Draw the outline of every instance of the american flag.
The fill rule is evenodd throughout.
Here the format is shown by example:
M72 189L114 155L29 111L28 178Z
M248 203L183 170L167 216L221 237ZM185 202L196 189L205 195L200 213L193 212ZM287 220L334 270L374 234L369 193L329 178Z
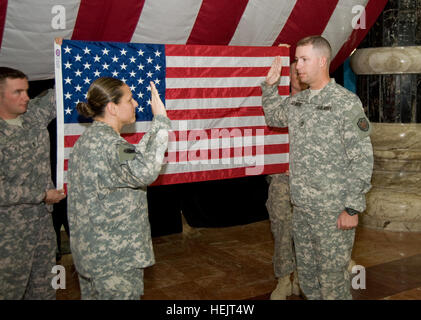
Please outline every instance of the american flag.
M58 37L75 40L128 42L141 43L222 45L237 46L276 46L281 43L291 44L290 56L294 58L294 46L298 40L308 35L321 34L329 41L332 47L332 58L331 71L335 71L359 44L376 20L388 1L384 0L326 0L322 1L306 0L167 0L36 0L1 0L0 5L0 64L20 69L28 75L30 80L50 79L54 77L53 56L53 38Z
M285 47L208 46L194 45L175 45L99 42L64 40L62 45L55 48L56 60L56 76L58 133L57 182L59 186L66 182L67 159L75 142L89 124L89 120L85 119L78 114L75 108L79 101L85 101L89 86L97 78L107 76L118 78L128 85L139 105L136 111L136 124L124 128L122 135L129 143L137 144L149 127L152 116L150 105L150 81L154 82L167 109L168 116L172 121L172 128L166 160L160 175L154 184L170 184L240 177L259 174L267 174L285 171L288 166L288 140L287 129L276 130L266 127L262 109L260 84L265 78L274 56L281 55L284 67L279 88L281 94L287 96L289 92L289 50Z

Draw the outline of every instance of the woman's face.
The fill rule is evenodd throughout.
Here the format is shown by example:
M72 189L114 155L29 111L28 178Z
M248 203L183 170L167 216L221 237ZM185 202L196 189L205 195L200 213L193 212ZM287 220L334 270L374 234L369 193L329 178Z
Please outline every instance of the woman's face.
M121 89L123 93L123 97L122 95L120 102L117 104L118 108L118 116L121 123L123 125L134 123L136 119L135 116L135 110L138 105L138 103L133 99L132 94L129 87L127 85L123 85Z

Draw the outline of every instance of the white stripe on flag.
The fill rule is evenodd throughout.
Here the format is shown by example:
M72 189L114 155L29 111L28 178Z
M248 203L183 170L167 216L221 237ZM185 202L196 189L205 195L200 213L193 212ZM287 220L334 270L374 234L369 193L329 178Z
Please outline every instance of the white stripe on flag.
M201 78L197 77L193 78L166 78L166 89L181 88L219 88L242 87L253 87L260 86L261 83L265 81L265 76L260 77L232 77L216 78L218 77ZM281 77L280 85L285 86L289 85L289 81L288 77Z
M227 108L250 107L261 106L262 102L261 96L251 96L247 97L222 98L202 99L166 99L165 103L167 110L179 110L202 109L212 109Z
M195 22L196 18L201 6L201 1L193 0L179 0L175 1L161 0L145 1L143 9L131 40L134 43L158 43L185 44L188 39Z
M249 1L233 37L230 42L230 45L248 45L252 43L257 46L271 46L281 32L295 5L296 0L283 1L275 0L261 0L257 1Z
M219 56L215 57L193 56L171 56L167 55L166 58L167 64L167 68L174 67L241 67L270 67L272 63L274 58L273 56L265 57L223 57ZM282 56L282 65L289 65L289 57Z
M55 37L70 38L74 29L77 13L79 9L80 0L73 0L61 1L60 5L64 7L65 13L65 29L53 29L51 23L54 17L52 10L53 6L51 0L37 0L35 5L34 1L15 1L11 0L7 2L7 11L0 53L0 65L4 65L21 70L27 74L30 80L37 80L50 79L54 77L54 60L53 45Z
M362 5L364 8L368 2L368 0L356 0L352 1L346 0L339 0L339 1L322 35L324 37L328 40L331 46L332 50L332 60L336 55L343 45L348 39L353 30L352 25L352 20L358 13L352 14L352 8L357 5Z

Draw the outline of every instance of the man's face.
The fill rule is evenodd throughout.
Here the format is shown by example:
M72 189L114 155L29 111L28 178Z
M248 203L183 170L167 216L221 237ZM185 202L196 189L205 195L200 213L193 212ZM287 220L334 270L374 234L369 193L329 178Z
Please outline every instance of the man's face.
M322 64L321 60L322 58L320 54L315 50L311 44L310 45L300 46L296 48L296 52L295 56L296 62L296 69L298 73L298 76L301 82L310 85L316 81L320 77L321 73L321 68Z
M22 114L26 112L29 100L27 92L28 88L28 82L26 78L20 79L13 79L7 78L2 86L0 86L0 114L3 119L13 119Z

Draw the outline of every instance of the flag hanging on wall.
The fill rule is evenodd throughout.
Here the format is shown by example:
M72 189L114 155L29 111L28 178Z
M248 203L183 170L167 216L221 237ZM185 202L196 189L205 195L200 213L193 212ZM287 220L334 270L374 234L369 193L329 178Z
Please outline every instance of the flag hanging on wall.
M285 47L263 47L147 44L64 40L61 46L55 45L55 57L58 131L57 180L58 187L66 183L67 161L74 143L91 122L77 113L76 106L79 101L85 101L89 86L97 78L106 76L120 79L129 86L138 104L135 124L123 128L122 136L132 144L138 143L149 127L152 116L150 105L150 81L154 82L166 107L168 116L172 123L168 149L161 173L154 185L171 184L241 177L252 175L282 172L288 168L288 140L287 129L271 129L266 126L262 109L260 84L264 80L275 55L281 55L283 64L279 92L286 97L289 93L289 50Z
M320 34L328 40L332 47L332 56L331 71L335 71L359 44L376 21L388 1L384 0L326 0L322 1L300 0L270 0L260 1L238 0L179 0L175 1L163 0L58 0L16 1L1 0L0 5L0 64L16 68L26 73L30 80L52 79L54 75L53 58L53 38L58 37L75 40L173 44L187 44L243 46L277 46L281 43L291 44L290 57L294 57L296 42L306 36Z

